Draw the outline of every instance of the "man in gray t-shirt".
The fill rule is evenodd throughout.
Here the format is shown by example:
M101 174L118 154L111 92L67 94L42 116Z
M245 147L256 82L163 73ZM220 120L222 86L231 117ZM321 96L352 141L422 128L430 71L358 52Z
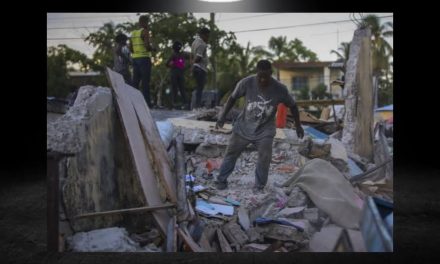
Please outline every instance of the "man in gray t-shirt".
M288 92L287 87L271 77L272 73L272 67L270 62L266 60L260 60L257 64L257 74L245 78L240 81L227 101L225 106L217 121L216 128L223 127L225 117L234 104L237 99L244 96L246 101L245 107L233 124L233 132L228 145L225 156L218 175L216 185L218 189L225 189L227 186L227 179L234 169L236 161L240 154L249 143L253 143L257 147L258 153L258 161L256 166L254 191L261 191L267 183L268 172L272 154L272 145L273 139L276 133L275 118L277 108L279 103L283 103L289 107L294 118L296 128L296 132L299 138L304 137L304 131L300 124L298 109L295 102Z
M194 77L196 81L196 99L195 108L201 107L201 102L202 92L204 88L207 78L207 72L208 72L207 68L208 64L207 49L207 43L209 39L210 30L207 28L201 28L198 35L191 45L191 54L192 72Z

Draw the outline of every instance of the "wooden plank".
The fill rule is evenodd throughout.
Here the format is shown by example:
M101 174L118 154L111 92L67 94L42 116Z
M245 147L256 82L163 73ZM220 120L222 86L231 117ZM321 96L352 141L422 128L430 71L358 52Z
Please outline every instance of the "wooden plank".
M243 246L249 239L247 235L236 222L230 221L222 227L222 230L224 234L227 238L230 243L230 245L237 249L238 252L239 248Z
M135 208L123 209L108 211L98 212L92 213L88 213L75 216L74 218L94 217L99 216L117 214L125 213L142 212L158 210L163 209L171 208L177 206L174 204L163 204L165 205L155 206L151 206L139 207Z
M190 221L196 218L196 215L194 210L189 200L187 199L188 208L189 210L188 209L189 214L189 218L188 220Z
M238 220L239 224L243 227L244 230L248 230L250 227L250 221L248 211L244 208L240 208L238 211Z
M152 165L158 170L158 175L162 181L170 201L173 203L177 202L176 189L176 178L171 169L171 163L165 147L160 137L160 135L155 122L141 92L126 84L126 89L129 94L132 103L138 118L145 141L152 158Z
M186 174L185 171L184 147L183 142L183 135L179 134L176 138L176 153L175 162L176 166L177 184L177 195L178 199L177 204L177 221L179 222L187 220L190 216L189 207L188 208L187 197L185 179L184 175Z
M192 236L187 235L179 226L177 229L179 235L183 240L186 245L194 252L204 252L204 250L190 237Z
M233 252L231 247L224 236L221 230L219 229L216 230L219 244L222 252Z
M326 99L328 100L297 100L296 102L297 106L326 106L334 104L337 105L344 105L345 101L344 99L335 99L331 100Z
M146 205L153 206L162 205L163 203L159 191L159 184L156 179L151 163L148 157L147 150L137 116L129 95L130 94L126 91L134 88L126 86L123 77L119 74L107 68L107 75L116 96L117 107L127 140L129 144L131 157L134 164L135 171L139 177L140 183L146 199ZM157 210L152 212L153 217L161 232L166 235L168 222L169 224L170 216L165 210Z
M214 251L211 247L205 233L202 233L201 237L200 238L199 243L201 247L206 252L214 252Z
M167 238L166 242L167 248L167 252L176 252L177 250L176 223L176 216L172 216L168 225Z

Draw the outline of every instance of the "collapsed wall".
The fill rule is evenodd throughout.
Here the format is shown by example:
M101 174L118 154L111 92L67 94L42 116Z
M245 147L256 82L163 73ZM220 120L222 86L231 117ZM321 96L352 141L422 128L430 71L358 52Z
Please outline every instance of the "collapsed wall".
M55 121L47 123L47 152L52 151L72 155L61 160L59 164L60 168L61 211L60 220L68 220L73 232L85 231L118 225L124 225L130 229L137 229L151 223L151 216L146 213L133 214L125 218L121 215L104 216L75 219L75 216L86 213L137 207L145 205L145 197L141 189L139 180L136 176L131 158L119 117L116 111L111 89L102 87L85 86L80 88L74 105L61 117Z

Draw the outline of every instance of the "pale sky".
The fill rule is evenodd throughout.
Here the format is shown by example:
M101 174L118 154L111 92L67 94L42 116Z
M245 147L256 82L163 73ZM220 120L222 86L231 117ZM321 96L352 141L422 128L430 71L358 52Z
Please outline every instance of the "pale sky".
M350 20L350 13L216 13L215 17L217 26L223 30L236 32L237 41L245 47L249 40L252 46L267 46L271 36L286 36L288 41L298 37L306 47L316 53L320 61L333 61L337 57L329 52L337 48L341 42L347 42L351 41L356 26L352 21L334 22L344 20ZM94 48L90 46L81 39L96 30L106 22L112 21L116 24L129 21L134 23L138 18L136 13L47 13L47 46L54 46L58 44L65 44L90 56L92 55ZM380 17L385 16L385 18L381 18L382 23L393 20L392 13L372 13ZM271 28L288 27L290 28L243 32L237 31ZM209 19L209 13L194 13L197 18L203 17ZM389 37L388 41L393 45L393 39ZM364 16L371 13L363 13ZM317 25L309 24L324 23Z

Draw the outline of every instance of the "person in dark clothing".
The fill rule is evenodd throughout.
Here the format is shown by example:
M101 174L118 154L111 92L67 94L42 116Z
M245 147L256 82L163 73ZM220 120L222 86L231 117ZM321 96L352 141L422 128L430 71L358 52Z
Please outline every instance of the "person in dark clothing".
M182 52L182 43L176 40L172 45L173 53L168 60L166 64L170 69L170 76L172 89L171 90L171 103L173 108L176 108L177 91L179 91L182 98L183 106L182 104L182 109L189 109L189 104L186 95L184 83L184 74L185 62L188 56L185 52Z
M246 104L239 116L234 121L232 133L220 171L216 183L216 187L221 190L227 188L227 179L234 169L237 158L249 143L254 144L258 151L258 159L255 174L255 179L254 192L261 192L267 183L269 167L272 155L272 143L276 133L275 116L278 104L282 103L289 107L293 116L295 123L297 136L303 139L304 131L300 124L299 113L298 109L294 100L284 85L272 77L272 67L270 62L266 60L260 60L257 64L257 74L249 76L239 81L234 90L228 99L220 115L216 124L216 129L223 127L226 116L238 98L245 96Z
M201 28L198 35L191 45L191 52L192 72L197 84L196 89L196 102L194 108L201 108L201 102L202 94L207 78L207 72L208 72L207 68L208 64L207 49L207 43L209 39L210 30L207 28Z
M129 65L132 63L131 59L131 55L129 50L127 46L127 42L128 38L125 34L119 33L115 38L115 45L113 49L113 70L119 73L123 76L126 83L131 85L131 74L129 70Z

